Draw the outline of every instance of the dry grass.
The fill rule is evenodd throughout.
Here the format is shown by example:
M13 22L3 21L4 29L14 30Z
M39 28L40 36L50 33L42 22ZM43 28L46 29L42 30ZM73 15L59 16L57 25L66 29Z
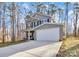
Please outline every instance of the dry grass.
M68 38L67 38L64 40L62 45L57 55L57 56L62 57L67 57L65 56L69 57L73 56L71 57L75 56L79 56L79 37L75 37L71 36Z
M27 41L24 40L19 40L21 41L10 42L0 43L0 48L3 47L4 47L17 44L22 43Z

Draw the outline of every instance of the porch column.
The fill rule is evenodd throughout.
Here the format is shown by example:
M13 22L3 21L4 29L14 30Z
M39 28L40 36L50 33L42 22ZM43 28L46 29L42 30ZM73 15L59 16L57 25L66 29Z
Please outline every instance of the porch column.
M30 40L30 31L28 31L28 40Z

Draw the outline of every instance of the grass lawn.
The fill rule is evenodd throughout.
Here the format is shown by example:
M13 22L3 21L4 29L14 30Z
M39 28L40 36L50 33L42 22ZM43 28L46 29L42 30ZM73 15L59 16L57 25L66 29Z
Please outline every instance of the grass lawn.
M13 45L21 43L26 42L25 40L19 40L21 41L10 42L0 43L0 48L3 47Z
M57 55L59 57L79 57L79 37L75 37L71 36L70 37L65 39L63 42L62 46L61 46L59 51Z

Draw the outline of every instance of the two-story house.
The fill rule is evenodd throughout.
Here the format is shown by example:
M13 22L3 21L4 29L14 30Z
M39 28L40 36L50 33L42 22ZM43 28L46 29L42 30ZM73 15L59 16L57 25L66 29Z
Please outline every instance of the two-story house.
M29 40L42 40L47 41L45 40L52 41L59 41L59 39L62 39L62 27L64 27L60 24L56 24L55 21L52 16L46 15L41 14L43 13L34 13L33 15L25 17L27 18L26 23L26 28L28 28L24 31L26 31L26 38Z

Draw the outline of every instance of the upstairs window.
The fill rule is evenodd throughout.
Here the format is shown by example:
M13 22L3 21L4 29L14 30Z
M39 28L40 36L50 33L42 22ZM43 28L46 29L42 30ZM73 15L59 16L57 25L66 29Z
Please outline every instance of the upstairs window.
M40 21L37 21L37 26L40 25Z
M49 18L48 17L47 22L49 22Z
M40 22L39 20L40 24L42 24L41 19Z
M36 26L34 21L33 24L34 28Z
M32 29L34 25L33 26L33 21L31 24Z

